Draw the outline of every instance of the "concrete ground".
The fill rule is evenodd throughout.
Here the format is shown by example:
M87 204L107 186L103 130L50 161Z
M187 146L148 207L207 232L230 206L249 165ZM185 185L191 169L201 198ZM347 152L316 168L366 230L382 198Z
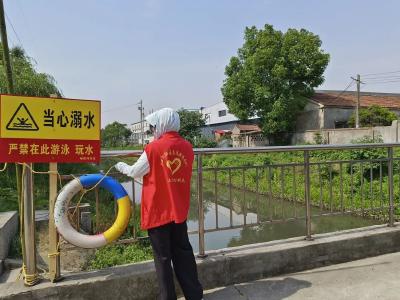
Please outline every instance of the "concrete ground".
M13 269L5 272L0 277L0 284L2 283L13 282L17 281L19 277L20 273L20 269Z
M208 252L208 257L198 261L198 268L201 281L208 290L204 299L319 299L323 300L354 299L400 299L400 224L393 227L379 225L366 228L326 234L315 235L313 241L306 241L302 237L224 249ZM24 287L23 281L0 283L0 299L16 300L21 299L39 300L43 299L66 300L74 300L95 299L99 300L120 299L130 299L145 300L154 299L157 293L156 276L153 262L149 261L136 264L122 265L95 271L64 274L64 280L57 283L52 283L45 279L39 284L32 287ZM251 281L269 274L285 274L270 278L251 282ZM377 258L359 259L379 255ZM217 286L226 286L222 288L210 290ZM385 253L398 253L399 254L381 255ZM243 283L230 286L237 282ZM346 261L353 262L342 264ZM319 268L324 265L329 267Z
M245 299L252 300L275 300L288 299L292 300L307 299L330 300L351 299L355 300L358 299L368 300L368 299L391 300L400 299L400 253L394 253L326 267L311 270L292 274L244 283L206 291L204 299L207 300L227 299L234 300L241 300Z
M7 212L0 212L0 260L4 260L7 257L9 249L10 242L17 232L18 226L18 215L16 211L9 211Z

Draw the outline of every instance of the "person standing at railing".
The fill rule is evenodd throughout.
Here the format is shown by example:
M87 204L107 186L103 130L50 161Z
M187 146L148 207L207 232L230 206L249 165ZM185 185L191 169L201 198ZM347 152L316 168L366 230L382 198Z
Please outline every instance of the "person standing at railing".
M160 299L165 300L176 299L171 260L177 278L187 300L200 300L203 296L203 289L198 279L197 268L192 247L189 241L186 222L190 203L190 185L194 156L191 144L179 135L180 121L178 113L171 108L164 108L149 115L146 119L154 135L154 141L145 146L145 150L136 163L131 166L123 162L116 163L115 168L122 173L134 178L143 177L143 185L141 203L141 228L147 230L152 245L157 276L160 289Z

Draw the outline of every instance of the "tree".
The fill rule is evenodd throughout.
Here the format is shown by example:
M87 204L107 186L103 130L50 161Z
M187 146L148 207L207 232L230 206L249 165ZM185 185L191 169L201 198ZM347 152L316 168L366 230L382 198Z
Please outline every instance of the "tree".
M35 62L29 57L28 57L23 49L19 47L15 47L10 50L10 55L14 84L14 93L18 95L31 96L37 96L48 97L53 94L61 97L61 93L57 87L54 78L49 74L37 72L35 68ZM10 194L19 195L15 188L17 184L16 173L16 168L8 168L7 173L0 173L0 203L4 202L9 201L7 206L0 205L0 210L5 209L18 209L18 197L8 197L7 191ZM1 42L0 44L0 62L2 70L0 72L0 93L8 93L6 73L4 71L4 63ZM49 184L43 176L41 177L35 178L35 186L41 187ZM48 189L44 188L37 189L38 197L36 198L46 199L47 195ZM35 164L35 170L46 171L47 165L45 164ZM35 206L40 207L40 201L38 201ZM60 171L66 164L61 164Z
M392 124L392 121L397 119L397 115L393 112L386 108L375 105L365 108L361 108L359 112L359 119L361 127L382 126L388 126ZM355 111L347 122L350 127L355 127Z
M35 68L35 62L29 57L28 57L23 49L19 47L14 47L10 52L14 82L14 93L18 95L49 97L52 93L61 97L61 93L57 87L54 78L49 74L37 72ZM5 72L0 72L0 89L1 93L7 93L7 81ZM2 55L0 55L1 59L1 63L3 63L2 59Z
M183 109L177 110L180 117L180 128L179 132L181 136L188 140L193 144L195 144L195 140L201 137L201 127L205 125L205 121L201 113L197 111L191 111L187 110Z
M244 45L238 49L238 55L231 58L225 69L226 78L221 89L224 100L228 107L230 112L242 120L257 116L261 119L261 127L266 135L275 136L293 129L297 113L303 109L306 103L306 97L310 97L314 93L314 88L322 84L324 80L323 73L329 61L329 56L321 48L321 41L318 36L304 29L299 30L289 29L284 33L275 29L270 25L266 24L264 29L258 29L254 26L250 28L246 27L244 35Z
M102 139L102 146L105 147L119 147L127 145L127 144L132 133L126 126L125 124L122 124L118 122L113 122L113 123L106 125L106 127L101 131Z

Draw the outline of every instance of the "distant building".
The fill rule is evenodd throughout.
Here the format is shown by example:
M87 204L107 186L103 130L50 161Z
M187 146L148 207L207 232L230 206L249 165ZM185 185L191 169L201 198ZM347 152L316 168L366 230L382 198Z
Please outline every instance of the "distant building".
M295 130L297 132L303 132L308 130L331 129L348 127L347 123L349 119L354 112L357 104L356 92L351 91L346 92L331 90L317 90L313 96L308 101L303 111L298 114ZM225 103L221 101L218 103L200 110L206 121L206 125L202 129L203 135L213 138L216 130L232 130L235 125L241 123L234 115L230 113ZM360 98L361 109L367 107L374 105L387 108L400 116L400 94L386 93L362 92ZM257 124L259 118L252 118L247 123Z
M131 123L130 130L132 131L131 142L133 144L140 144L143 142L141 141L142 131L141 122L137 122L132 124ZM154 138L150 131L150 127L149 123L145 120L143 122L143 136L144 144L151 142Z
M232 130L232 147L249 147L264 146L268 144L268 139L262 134L262 130L259 126L255 124L251 125L236 124Z
M357 101L357 97L356 92L348 92L319 90L315 92L315 94L309 99L307 104L303 111L298 116L296 123L296 132L303 132L309 130L331 129L348 127L347 122L356 109ZM367 92L362 92L360 95L360 104L361 108L365 108L374 105L387 108L400 116L400 94L379 93Z
M206 125L209 125L225 123L230 123L238 121L238 117L237 119L233 114L229 113L228 109L225 103L221 101L221 102L215 104L211 106L203 108L201 108L201 112L206 121Z
M214 134L216 142L218 142L224 139L225 138L231 138L232 132L231 130L218 130L220 129L216 130L215 129Z
M201 108L200 111L203 116L205 120L205 125L202 129L202 135L211 138L215 138L215 133L219 134L223 131L232 131L235 125L240 123L239 119L230 113L225 103L221 101L220 102L208 107ZM248 123L255 123L259 118L252 118Z

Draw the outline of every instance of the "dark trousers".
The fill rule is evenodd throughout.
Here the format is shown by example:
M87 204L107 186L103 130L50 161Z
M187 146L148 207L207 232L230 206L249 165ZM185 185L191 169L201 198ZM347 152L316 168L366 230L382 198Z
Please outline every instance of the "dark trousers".
M177 299L174 283L171 261L178 281L187 300L200 300L203 296L203 289L198 279L197 268L192 248L188 238L186 221L180 224L172 222L168 224L147 230L152 245L157 276L160 289L160 300L173 300Z

